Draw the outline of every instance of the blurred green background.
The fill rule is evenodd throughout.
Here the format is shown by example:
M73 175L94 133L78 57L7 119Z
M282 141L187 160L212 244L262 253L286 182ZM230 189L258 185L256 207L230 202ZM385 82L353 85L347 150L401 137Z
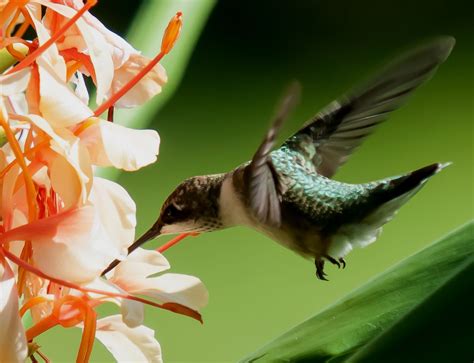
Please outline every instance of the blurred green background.
M412 0L390 1L361 0L357 1L239 1L227 0L218 2L196 47L182 83L170 102L157 114L151 127L158 130L162 139L159 162L138 172L122 174L118 181L131 193L138 206L138 235L153 223L165 198L181 180L189 176L227 171L251 157L266 130L276 102L288 82L297 78L303 85L302 102L285 127L282 138L289 135L327 103L361 80L400 51L437 35L454 35L458 42L451 56L429 83L418 90L406 105L398 111L370 137L335 177L340 180L357 183L403 173L436 161L454 161L453 165L435 178L386 226L378 242L365 249L353 251L347 258L348 266L343 272L328 266L329 282L321 282L314 277L314 265L255 232L244 228L236 228L187 239L165 253L175 272L191 274L202 279L210 291L210 304L203 310L204 326L185 317L154 309L147 309L146 323L154 329L162 346L165 362L219 362L236 361L283 332L319 311L405 257L412 254L474 216L473 170L474 22L472 1ZM112 29L123 34L140 2L117 2L102 0L93 12ZM54 362L74 360L80 331L55 329L41 341ZM93 361L110 361L111 357L98 342L94 348ZM152 248L166 242L164 238L147 245ZM163 64L174 62L172 52Z

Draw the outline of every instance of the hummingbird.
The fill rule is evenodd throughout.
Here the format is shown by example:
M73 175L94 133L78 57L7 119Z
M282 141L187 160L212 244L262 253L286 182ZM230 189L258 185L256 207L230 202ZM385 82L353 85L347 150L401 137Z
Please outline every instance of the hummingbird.
M280 103L272 123L252 159L225 173L192 177L180 183L164 202L156 223L128 248L129 253L144 243L160 235L197 232L209 232L240 225L252 228L302 256L314 260L317 279L327 280L324 266L326 262L342 267L346 266L345 256L354 248L367 246L375 241L381 232L383 225L390 221L401 207L421 189L428 179L450 163L434 163L403 175L360 184L345 183L332 179L337 170L372 131L404 103L413 91L432 77L439 65L447 59L455 43L453 37L440 37L398 57L365 83L332 102L305 124L278 148L274 149L276 139L284 121L298 100L299 86L294 83ZM104 273L118 264L118 260L112 263Z

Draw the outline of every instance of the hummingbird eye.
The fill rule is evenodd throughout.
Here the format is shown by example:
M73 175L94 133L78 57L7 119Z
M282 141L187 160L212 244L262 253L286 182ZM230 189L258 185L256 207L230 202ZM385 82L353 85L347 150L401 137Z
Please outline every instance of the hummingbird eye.
M182 211L173 203L170 203L165 209L163 213L163 217L165 222L170 223L174 222L174 221L179 219L182 215Z

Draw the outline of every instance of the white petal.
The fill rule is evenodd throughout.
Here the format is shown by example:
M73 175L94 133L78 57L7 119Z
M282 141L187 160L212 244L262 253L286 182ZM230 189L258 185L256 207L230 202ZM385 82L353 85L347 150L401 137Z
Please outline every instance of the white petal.
M61 78L57 76L52 67L40 56L37 61L40 79L40 110L44 118L54 127L66 127L74 125L92 116L92 112L74 93Z
M23 92L26 88L30 79L30 69L29 67L14 73L7 75L0 75L0 96L9 96Z
M146 278L135 278L116 280L112 280L115 284L132 294L143 295L151 297L160 303L175 302L197 311L207 305L208 301L208 291L202 282L196 277L188 275L171 273L167 273L158 277Z
M26 338L24 330L18 311L18 295L14 275L9 265L2 255L0 255L0 344L0 362L24 362L27 356L28 350Z
M154 163L157 159L159 149L160 139L158 133L153 130L141 130L131 129L108 121L100 120L96 124L87 128L80 136L88 148L93 163L99 166L111 166L128 171L133 171L150 164Z
M57 77L64 82L66 79L66 65L63 57L60 56L58 49L55 43L53 43L43 52L39 58L48 64L49 64L51 71L53 71L56 77ZM38 36L39 44L42 45L50 39L50 35L48 31L42 23L34 15L34 11L29 6L28 10L33 20L36 32Z
M114 268L112 279L113 281L124 280L124 281L144 278L149 276L169 269L170 267L169 263L163 255L157 251L138 248L133 252L127 258Z
M144 319L144 304L140 302L128 299L116 297L104 297L104 295L93 293L89 293L92 298L99 299L114 303L121 308L122 319L126 325L133 328L142 324ZM86 285L86 287L108 292L129 294L127 292L110 281L100 278L98 278Z
M97 324L96 338L106 347L118 362L143 362L162 363L161 348L157 340L155 339L153 330L143 325L132 329L122 322L120 315L114 315L98 320Z
M158 64L149 72L133 87L121 98L116 102L115 107L135 107L143 104L151 98L161 92L162 87L167 81L167 77L165 69L159 64ZM111 93L114 93L123 87L147 65L152 60L137 53L130 55L129 59L119 68L115 72L112 84Z
M136 221L136 207L135 203L126 190L118 184L103 178L95 177L89 200L94 204L94 205L99 216L101 223L108 235L110 240L115 241L117 249L125 254L128 247L134 240Z
M105 98L105 94L109 91L112 83L112 79L114 75L114 66L111 55L108 50L108 45L104 37L97 31L86 23L83 19L79 19L76 23L84 38L84 40L88 48L88 52L95 70L97 89L96 102L99 104L103 102Z
M86 105L90 104L89 103L89 94L85 82L83 74L79 72L76 72L73 77L71 81L76 85L75 92L76 96Z
M101 273L112 261L120 256L120 250L116 244L116 241L112 241L102 226L97 212L93 206L86 206L68 210L51 217L38 220L11 230L0 236L0 241L7 241L30 240L33 246L33 258L35 265L45 273L55 277L77 283L87 283L98 277Z

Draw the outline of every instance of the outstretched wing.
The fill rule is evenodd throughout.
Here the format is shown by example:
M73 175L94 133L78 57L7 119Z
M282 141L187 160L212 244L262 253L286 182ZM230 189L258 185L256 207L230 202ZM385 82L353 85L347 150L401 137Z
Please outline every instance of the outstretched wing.
M451 37L441 37L406 54L387 66L363 87L358 88L330 104L312 119L300 130L286 141L285 145L299 152L313 161L318 173L327 177L332 177L340 166L345 163L350 155L375 128L378 124L387 119L392 111L401 106L413 90L429 79L435 72L440 64L444 62L449 55L455 43L455 39Z
M281 222L281 212L280 208L281 196L280 181L269 156L282 125L287 116L298 100L300 87L298 83L294 82L290 87L283 98L281 102L271 127L268 131L263 141L254 155L250 163L245 169L244 175L246 188L246 196L253 215L261 222L267 224L275 226L279 226Z

